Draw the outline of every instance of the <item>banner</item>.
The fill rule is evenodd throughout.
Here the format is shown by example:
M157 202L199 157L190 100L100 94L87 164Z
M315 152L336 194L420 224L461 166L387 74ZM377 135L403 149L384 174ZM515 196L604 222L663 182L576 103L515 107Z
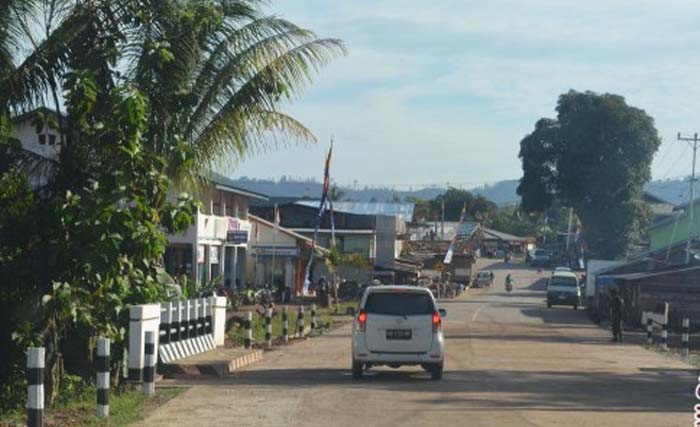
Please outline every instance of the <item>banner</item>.
M333 145L333 141L331 141L331 145L328 152L325 162L323 187L316 224L312 241L311 251L308 262L306 266L305 275L303 286L303 295L307 295L310 284L310 276L315 250L315 246L322 219L326 209L326 201L330 187L330 178L329 171Z

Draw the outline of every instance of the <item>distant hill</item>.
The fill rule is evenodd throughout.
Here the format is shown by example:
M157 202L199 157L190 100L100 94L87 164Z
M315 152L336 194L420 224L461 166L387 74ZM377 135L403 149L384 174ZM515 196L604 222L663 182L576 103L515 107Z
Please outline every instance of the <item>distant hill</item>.
M239 187L264 194L273 197L281 197L318 198L323 190L320 182L312 180L294 180L283 178L278 181L243 177L234 181ZM354 189L346 187L339 187L343 194L343 200L362 201L366 202L373 201L389 202L394 201L404 202L407 198L414 198L424 200L430 200L445 192L446 188L425 188L412 191L399 191L388 188L373 188L367 187Z
M475 194L480 195L492 201L500 206L511 205L519 202L520 198L516 192L520 180L504 180L491 185L487 185L469 190Z
M312 179L304 180L289 179L284 177L278 181L266 179L257 179L244 177L233 181L242 188L261 193L273 197L309 198L314 199L319 197L321 192L321 183ZM361 201L396 202L403 202L411 199L430 200L446 191L446 187L433 187L407 191L399 191L388 188L372 188L368 187L355 189L344 187L339 187L343 194L343 200ZM652 181L644 188L650 193L675 205L687 202L689 190L687 178L661 181ZM518 203L520 199L516 192L519 180L504 180L493 184L469 189L472 193L480 195L501 206ZM700 197L700 185L697 192Z

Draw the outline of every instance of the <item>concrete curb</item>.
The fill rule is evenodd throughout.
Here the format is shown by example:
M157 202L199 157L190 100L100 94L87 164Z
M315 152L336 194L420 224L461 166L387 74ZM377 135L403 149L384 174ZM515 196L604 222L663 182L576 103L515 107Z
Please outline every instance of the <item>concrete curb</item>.
M246 354L235 357L229 360L222 360L200 363L181 363L175 362L163 365L163 372L167 378L171 378L201 376L207 375L212 376L222 377L262 360L264 352L261 348L256 350L252 350Z

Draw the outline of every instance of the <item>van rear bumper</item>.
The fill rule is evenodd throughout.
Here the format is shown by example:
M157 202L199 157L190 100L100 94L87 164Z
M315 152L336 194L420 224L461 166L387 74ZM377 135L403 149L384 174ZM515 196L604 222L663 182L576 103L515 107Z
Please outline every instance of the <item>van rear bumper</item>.
M368 349L364 342L364 338L363 334L355 334L353 338L352 353L352 359L356 362L375 364L429 364L442 363L444 359L444 339L442 334L437 335L433 340L430 350L426 352L409 352L387 351L372 351Z

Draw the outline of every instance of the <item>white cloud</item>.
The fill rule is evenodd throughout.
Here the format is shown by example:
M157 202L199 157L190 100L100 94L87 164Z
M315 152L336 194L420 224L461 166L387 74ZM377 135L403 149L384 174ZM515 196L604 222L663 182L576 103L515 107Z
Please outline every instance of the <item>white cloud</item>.
M700 13L700 4L689 0L659 1L596 0L563 2L556 0L446 1L316 1L279 0L272 7L299 24L314 28L321 36L341 36L350 47L350 54L323 71L316 84L288 110L314 131L323 144L310 148L301 148L260 156L244 163L237 174L259 176L320 176L323 153L331 134L337 138L334 175L341 182L406 184L491 181L519 176L518 142L540 116L553 116L557 96L569 89L619 93L654 117L664 143L661 151L665 154L654 166L654 176L673 175L684 149L673 140L677 131L700 131L700 119L696 106L700 93L698 74L700 29L691 20Z

